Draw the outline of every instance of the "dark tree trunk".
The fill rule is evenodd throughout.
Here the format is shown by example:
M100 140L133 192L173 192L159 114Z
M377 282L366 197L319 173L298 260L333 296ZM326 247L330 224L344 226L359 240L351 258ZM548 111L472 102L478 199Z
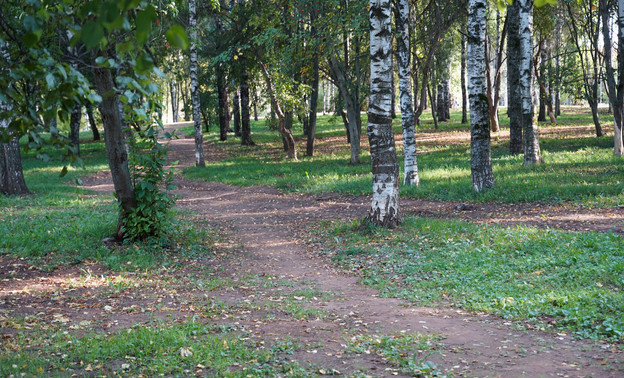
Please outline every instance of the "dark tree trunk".
M432 85L428 85L428 90L431 106L430 108L434 125L434 129L437 130L439 126L438 127L437 106L437 96L435 88L435 84L430 84Z
M278 129L287 148L288 157L297 160L297 154L295 141L291 130L285 127L285 119L286 117L281 108L278 101L269 72L265 64L260 62L259 64L265 79L272 105L272 108L278 118Z
M396 118L396 86L395 73L394 75L395 69L395 63L393 58L395 57L391 56L392 60L391 90L392 90L391 105L391 118L394 119Z
M0 143L0 193L7 195L25 195L30 193L26 185L23 173L19 143L19 138L14 137L7 143ZM9 126L10 120L4 119L0 121L0 129L6 132ZM4 110L11 110L4 103L0 102L0 107Z
M245 61L246 61L244 55L241 59L241 63L243 70L241 77L240 95L241 105L241 145L251 146L255 145L251 137L250 121L249 102L249 77Z
M618 3L618 26L619 30L618 37L618 82L616 83L615 73L612 64L612 54L611 49L605 49L605 53L606 79L610 104L613 112L614 120L614 155L621 156L624 154L624 147L622 137L622 126L624 119L624 26L624 1L620 0ZM603 38L606 46L612 46L612 40L609 25L609 12L607 0L600 0L600 11L602 19L602 30Z
M105 139L106 151L115 191L116 196L121 208L119 221L116 234L119 239L123 239L123 231L122 227L126 216L135 209L137 204L128 164L128 154L125 140L123 132L123 124L118 104L118 98L115 92L115 84L113 80L111 72L108 68L96 66L93 70L94 76L94 84L98 92L102 97L102 101L100 104L100 111L105 132Z
M541 82L539 93L540 94L539 101L539 105L538 122L546 122L546 112L547 94L548 96L547 89L545 84L546 62L546 53L542 46L540 53L539 62L539 67L535 67L539 72L539 76L537 76L537 80Z
M332 53L329 62L332 75L335 79L347 111L346 115L342 114L347 130L347 137L349 141L351 150L350 161L351 164L360 164L360 147L361 121L357 89L349 91L349 86L346 78L342 70L335 53ZM389 85L387 90L390 90Z
M523 152L523 136L520 91L520 74L519 59L520 53L519 24L518 12L519 8L518 2L514 1L507 9L508 26L507 47L507 69L508 115L510 122L510 154L519 154Z
M178 104L179 102L178 95L176 89L175 81L172 78L169 83L170 93L172 108L172 119L173 123L178 122L179 112L178 108L179 108Z
M317 110L319 87L319 55L315 53L313 64L313 70L312 89L310 97L310 106L309 121L306 148L306 156L313 156L314 154L315 135L316 131ZM313 37L317 34L314 26L315 12L312 12L311 17L311 22L312 26L311 33Z
M93 107L91 103L87 100L86 108L87 116L88 120L93 136L94 141L99 141L101 138L96 124L94 115L93 111Z
M80 137L79 133L80 129L82 114L82 105L76 105L72 111L70 117L70 139L71 143L75 150L75 155L80 155Z
M234 129L234 133L236 137L240 137L241 135L241 121L240 104L240 100L239 91L235 89L233 96L233 117Z
M467 104L466 79L466 38L464 33L462 33L461 42L461 85L462 107L462 116L461 123L463 124L468 122L467 115Z
M218 110L219 118L220 136L220 140L223 141L227 140L227 132L229 128L229 112L227 100L227 91L225 75L220 68L217 72L217 88L218 96L219 112Z

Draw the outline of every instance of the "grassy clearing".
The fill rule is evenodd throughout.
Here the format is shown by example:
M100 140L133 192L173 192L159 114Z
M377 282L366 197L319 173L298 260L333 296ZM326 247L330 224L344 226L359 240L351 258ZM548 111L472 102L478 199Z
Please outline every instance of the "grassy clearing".
M220 327L191 320L182 323L141 325L111 335L95 334L79 336L60 331L50 334L43 332L44 337L33 336L32 333L20 334L16 344L26 347L0 351L0 376L19 376L23 374L28 376L110 375L133 376L140 374L151 376L157 375L186 376L190 375L236 377L289 375L306 376L305 370L296 364L280 358L280 347L269 348L250 339L249 335L243 332L234 332L228 327Z
M18 197L0 196L0 206L3 210L0 215L0 254L8 254L29 259L37 265L52 269L59 264L76 263L89 259L100 261L114 270L143 269L168 263L168 253L179 255L195 255L207 252L216 237L216 232L191 226L191 222L180 216L172 225L167 238L111 248L102 244L102 239L114 234L117 218L116 204L112 196L95 194L85 190L76 185L82 177L108 168L103 143L90 143L87 135L80 147L84 168L69 167L66 177L58 177L65 164L59 151L49 147L43 150L52 158L49 163L37 159L34 151L23 154L23 166L26 182L33 195Z
M566 131L570 126L591 125L591 116L575 108L569 108L557 127L544 123L541 144L545 164L534 167L524 167L522 156L509 156L507 142L493 136L492 158L494 173L497 184L495 188L480 194L474 193L471 182L469 139L428 141L420 143L418 161L421 183L419 187L401 186L401 195L408 197L452 201L501 202L570 201L588 206L611 206L624 205L624 163L612 155L612 137L595 138L591 127L575 132ZM221 147L228 158L221 161L209 163L206 168L189 168L184 172L189 178L223 182L234 185L269 185L281 190L317 193L334 192L362 195L370 195L371 188L370 157L365 144L362 153L362 165L348 166L349 155L342 124L334 116L319 117L317 146L319 153L314 157L302 157L296 162L285 159L277 132L268 130L263 121L253 123L253 136L260 146L251 148L238 146L238 139L231 138L225 142L219 142L216 133L207 134L207 139ZM440 125L440 130L434 130L429 116L425 116L419 132L425 139L430 134L437 138L456 138L459 131L468 132L468 126L459 124L460 114L453 112L451 121ZM394 120L394 132L400 134L400 118ZM609 115L604 113L605 129L608 129ZM399 146L399 164L402 169L402 151ZM301 140L298 147L303 151L305 141ZM502 117L501 124L508 124L506 117Z
M383 295L407 299L421 305L447 304L471 310L491 312L508 319L525 320L542 328L553 328L568 330L582 337L601 338L624 342L624 237L612 234L594 233L575 233L524 227L510 228L477 225L464 222L413 218L408 218L401 228L390 231L371 227L361 232L360 224L344 224L323 229L317 236L326 242L326 252L336 262L353 271L361 273L363 282L381 290Z

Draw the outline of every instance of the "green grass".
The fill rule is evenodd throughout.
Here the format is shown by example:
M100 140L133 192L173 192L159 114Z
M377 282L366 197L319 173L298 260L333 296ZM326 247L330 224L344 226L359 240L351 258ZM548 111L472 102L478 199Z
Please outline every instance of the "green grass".
M401 227L392 231L371 227L363 231L358 224L344 224L320 231L319 238L325 240L327 253L338 263L355 272L361 272L363 282L381 290L383 295L404 298L420 305L448 304L471 310L490 312L509 319L527 320L542 327L554 327L571 331L583 337L602 338L624 342L624 236L594 232L578 233L522 227L510 228L478 225L464 222L414 218L407 218Z
M624 163L612 153L612 137L593 138L591 131L586 137L545 134L540 141L545 164L532 167L524 167L522 156L509 156L507 142L493 140L492 159L496 187L479 194L473 192L470 171L470 149L467 141L460 144L448 144L444 141L419 144L418 163L421 183L419 187L400 186L401 195L407 197L451 201L498 202L531 202L538 201L557 202L568 201L594 207L624 205ZM224 160L207 164L206 168L189 167L185 172L188 178L222 182L238 186L269 185L281 190L314 193L336 192L357 195L371 194L370 156L365 145L361 155L362 165L348 165L349 157L348 147L344 140L344 128L339 120L331 116L319 117L317 145L322 152L313 157L300 156L299 162L285 159L277 132L268 130L262 121L253 124L253 136L259 147L240 147L237 140L231 137L225 142L219 142L215 133L207 134L206 138L221 147L226 156ZM559 126L591 125L591 116L575 108L569 108L567 115L561 116ZM440 125L440 130L452 135L457 131L468 131L468 126L459 124L460 114L453 111L451 121ZM433 133L430 115L425 115L419 132ZM394 133L400 133L400 118L394 120ZM609 115L604 114L604 128L608 130ZM559 127L544 124L543 129L552 131ZM399 167L403 166L402 151L399 147ZM302 138L298 145L302 155L305 142ZM504 126L509 120L501 115L501 122ZM297 135L301 130L295 129Z
M170 263L170 254L190 256L205 253L217 235L208 228L201 229L193 227L190 221L180 217L171 225L167 238L129 245L113 247L103 245L102 240L114 234L117 222L116 204L112 195L101 195L87 191L76 185L80 178L108 168L103 143L88 143L88 135L81 146L81 156L85 168L69 167L66 177L58 177L66 161L62 161L62 152L46 146L43 151L52 158L47 164L36 158L36 152L31 151L22 155L25 180L33 195L23 196L0 196L0 253L30 259L34 264L51 269L60 264L75 263L90 259L100 261L114 270L143 269Z
M31 376L109 375L134 376L139 374L148 375L187 376L192 375L230 377L267 376L286 375L307 376L305 370L292 362L282 359L281 354L282 348L266 348L261 344L257 344L244 333L236 334L212 325L208 325L190 320L182 323L141 325L111 335L93 334L78 336L59 331L51 333L44 331L33 337L32 332L17 335L17 344L26 347L15 350L0 351L0 376L22 375Z

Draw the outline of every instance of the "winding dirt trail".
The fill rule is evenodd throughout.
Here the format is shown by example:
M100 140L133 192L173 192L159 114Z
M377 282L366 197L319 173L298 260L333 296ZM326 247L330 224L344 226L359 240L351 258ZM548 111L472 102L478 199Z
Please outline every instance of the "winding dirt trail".
M256 336L270 341L287 336L302 344L316 345L314 351L300 351L289 357L304 363L314 363L348 374L355 371L365 371L374 376L401 375L375 353L356 355L342 353L346 338L355 332L376 335L417 332L442 336L443 349L429 357L446 374L473 376L624 377L623 353L611 345L585 340L575 340L572 336L524 329L515 324L487 314L467 313L456 309L414 307L403 301L379 297L376 291L358 283L358 278L337 269L303 244L300 236L309 226L324 219L354 219L364 215L369 205L368 198L341 196L318 196L298 194L284 194L267 187L235 187L217 183L194 182L177 177L178 208L192 211L210 224L226 229L235 242L243 246L243 251L227 264L223 274L229 277L270 276L296 284L306 285L329 294L301 306L312 306L328 315L308 320L278 319L260 322L251 317L241 321ZM430 201L403 201L404 207L421 215L441 217L459 217L475 221L510 224L523 223L574 230L590 229L624 231L622 208L601 212L552 206L509 206L504 212L484 205L463 205ZM262 293L250 293L247 287L241 286L230 291L212 294L222 300L231 302L245 298L258 302L259 297L270 298L279 288L268 288ZM192 164L193 141L189 139L171 140L172 158L181 162L181 166ZM100 191L112 190L106 174L85 180L88 188ZM206 150L210 152L214 148L206 144Z

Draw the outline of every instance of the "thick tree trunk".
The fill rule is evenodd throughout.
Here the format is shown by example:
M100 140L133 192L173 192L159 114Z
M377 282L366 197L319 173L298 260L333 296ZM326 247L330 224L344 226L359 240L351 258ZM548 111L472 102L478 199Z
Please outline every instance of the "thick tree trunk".
M244 55L241 59L241 63L243 70L241 77L240 98L241 96L241 145L250 146L255 145L251 137L250 119L249 104L249 77L248 72L245 61L246 61Z
M533 30L533 0L517 0L519 5L519 23L520 27L519 31L520 45L520 86L522 113L522 119L524 143L524 165L530 165L539 164L543 162L540 149L537 122L534 110L535 102L534 85L534 77L532 68L533 40L532 42Z
M169 83L170 93L172 108L172 120L174 123L178 122L179 112L179 101L175 83L174 79L170 79Z
M521 107L520 76L520 43L519 32L520 28L519 23L519 4L515 0L507 9L508 34L507 39L507 71L508 115L510 122L510 154L518 154L523 152L523 135Z
M86 106L86 111L88 120L93 136L94 141L99 141L101 138L96 124L95 119L93 112L93 106L88 100Z
M398 69L400 98L401 116L403 135L404 167L404 184L418 186L420 182L418 173L416 147L414 110L412 98L412 90L410 70L411 66L410 35L409 31L410 9L410 5L408 0L395 0L397 4L393 7L395 15L395 22L396 28L399 34L396 38L396 58Z
M313 156L314 154L317 115L317 111L319 87L319 55L315 54L313 59L313 68L312 89L310 97L309 123L308 128L306 148L306 156ZM315 12L311 12L311 25L312 23L311 35L316 37L316 29L314 25L315 17Z
M391 11L390 0L371 0L369 13L370 25L370 92L368 126L367 130L370 147L373 178L373 191L371 208L367 218L374 224L389 227L393 227L401 223L399 208L399 172L393 133L392 129L391 106L392 101L391 76L392 35L391 30Z
M193 106L194 135L195 143L195 165L199 167L205 167L205 164L203 148L203 139L201 119L198 74L197 50L196 9L196 0L189 0L189 22L190 38L191 42L189 51L190 55L189 67L191 84L191 94Z
M134 210L137 204L132 181L129 170L127 148L123 132L123 123L121 114L118 105L119 101L115 91L115 84L113 80L111 72L108 68L96 66L93 70L94 78L94 84L98 93L102 96L102 101L100 104L100 111L105 133L105 141L106 151L116 196L121 208L117 231L116 234L117 238L122 239L123 235L122 227L126 215Z
M487 6L487 0L470 0L468 18L468 50L467 54L468 82L468 88L470 103L471 143L471 168L473 188L477 192L495 186L491 162L489 111L487 96L486 61L485 57L486 41L485 34Z
M260 61L259 65L264 76L271 102L272 108L278 118L278 129L287 148L287 156L297 161L297 153L294 138L290 129L286 128L285 122L286 116L283 112L280 106L274 89L272 80L265 64Z
M240 101L239 90L234 90L233 99L232 97L233 103L233 117L234 129L234 133L236 137L240 137L241 135L241 124Z
M82 114L82 105L76 105L72 111L70 117L70 141L75 150L75 155L80 155L80 137L79 133L80 129Z
M23 173L18 137L12 137L8 143L0 143L0 193L7 195L25 195L30 193L26 185ZM2 133L8 132L10 121L9 119L2 119L0 122L0 128ZM8 105L0 101L0 108L3 110L12 110Z

